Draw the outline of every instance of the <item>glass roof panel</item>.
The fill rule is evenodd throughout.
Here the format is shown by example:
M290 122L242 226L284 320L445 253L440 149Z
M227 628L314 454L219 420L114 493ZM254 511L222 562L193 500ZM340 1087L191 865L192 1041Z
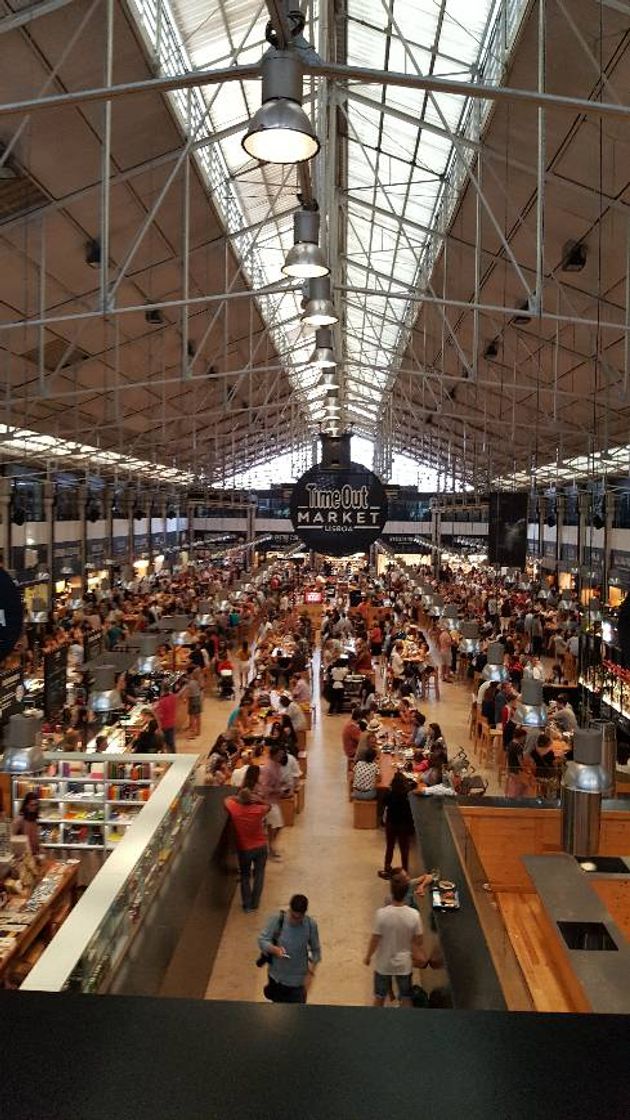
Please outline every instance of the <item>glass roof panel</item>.
M344 254L337 271L343 286L367 291L347 292L341 356L346 368L346 394L368 417L376 415L395 378L407 336L419 308L415 296L430 276L441 241L430 230L446 226L466 178L473 145L471 100L459 95L348 82L340 108L347 126L346 175L341 202ZM296 168L261 165L250 161L240 145L246 122L260 104L260 82L231 83L192 90L192 126L199 137L242 124L243 129L198 151L199 164L205 173L219 213L243 262L243 271L254 290L280 282L283 257L292 242L292 212L298 189ZM454 75L465 80L497 81L500 62L493 37L501 0L346 0L347 64L419 74ZM158 0L130 0L154 51L158 48L164 73L178 73L193 67L223 66L258 59L266 48L263 31L269 17L267 5L256 0L225 0L209 9L204 0L160 0L160 39L156 44ZM314 341L300 326L299 290L258 294L258 305L313 427L319 422L320 398L317 375L306 364ZM306 81L304 107L316 122L324 118L319 90L327 97L327 85ZM318 0L308 3L305 36L318 47ZM507 31L511 40L528 0L510 0ZM181 91L170 95L185 128L186 94ZM461 136L463 159L455 151L451 133ZM314 161L315 182L326 169ZM386 298L402 291L409 299Z

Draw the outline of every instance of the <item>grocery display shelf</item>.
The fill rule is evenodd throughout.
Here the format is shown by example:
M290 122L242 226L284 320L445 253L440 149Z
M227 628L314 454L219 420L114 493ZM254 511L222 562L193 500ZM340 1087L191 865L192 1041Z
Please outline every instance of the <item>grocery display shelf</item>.
M63 797L53 798L41 797L38 799L40 803L67 804L86 805L95 803L96 804L102 804L105 796L102 794L98 796L82 798Z
M182 819L194 813L197 802L194 793L194 775L198 760L196 755L147 755L134 757L135 762L150 763L166 767L159 779L115 779L117 785L134 780L136 784L154 786L149 801L140 803L141 810L133 821L107 820L93 823L105 831L102 845L82 845L81 850L107 851L108 858L31 971L22 986L25 991L60 991L69 985L80 991L100 991L107 987L111 973L107 963L114 953L119 961L128 949L156 890L162 881L162 869L170 863L170 848L178 844L182 831ZM109 924L111 915L122 903L123 909L120 918L123 928ZM119 840L111 840L111 834L119 829L126 833ZM61 842L54 846L78 850L80 846ZM113 945L112 934L119 927L121 940ZM129 803L121 800L120 809L126 808ZM80 827L89 823L72 821Z
M48 824L53 825L62 824L82 826L87 825L95 826L96 825L102 825L106 823L105 818L84 818L39 818L39 824L46 825Z
M147 801L122 798L120 799L108 799L106 803L109 806L128 806L133 807L144 806L149 803Z
M121 784L125 785L129 784L134 785L150 785L155 784L160 780L156 778L146 779L133 779L127 778L125 779L106 779L106 783L109 785L117 785Z

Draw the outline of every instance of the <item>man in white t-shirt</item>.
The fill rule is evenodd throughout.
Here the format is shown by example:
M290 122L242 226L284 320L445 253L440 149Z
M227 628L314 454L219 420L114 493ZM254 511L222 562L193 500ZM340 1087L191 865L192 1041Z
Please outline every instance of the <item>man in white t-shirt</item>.
M399 1006L412 1006L412 971L414 966L423 967L428 963L423 950L422 925L419 913L406 903L408 884L396 878L390 884L392 903L377 910L372 934L364 962L368 967L374 956L374 1006L383 1006L388 996L394 998L393 986L395 981Z

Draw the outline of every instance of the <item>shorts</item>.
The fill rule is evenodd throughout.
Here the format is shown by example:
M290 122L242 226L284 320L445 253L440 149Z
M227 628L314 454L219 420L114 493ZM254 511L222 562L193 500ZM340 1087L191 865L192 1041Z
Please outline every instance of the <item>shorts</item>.
M284 824L284 819L279 804L272 804L265 818L265 821L268 827L275 829L282 828Z
M394 975L396 976L385 975L375 971L374 974L374 995L378 998L385 999L389 995L393 996L394 992L393 987L395 981L398 999L411 999L412 995L412 974Z
M190 697L188 703L188 714L191 716L196 715L200 715L202 711L202 702L200 697Z

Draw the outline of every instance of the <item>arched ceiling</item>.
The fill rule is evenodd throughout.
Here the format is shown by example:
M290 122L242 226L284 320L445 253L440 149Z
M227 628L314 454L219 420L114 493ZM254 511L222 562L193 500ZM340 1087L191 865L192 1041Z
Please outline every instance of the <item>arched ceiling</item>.
M395 449L439 468L445 480L527 482L534 470L579 456L594 470L593 453L628 443L628 117L630 25L625 5L604 0L546 0L544 54L539 51L539 6L519 0L336 0L307 7L304 33L324 62L304 74L304 104L324 142L306 180L292 166L254 164L241 149L241 137L261 98L256 68L266 47L266 24L283 6L225 0L211 9L197 0L61 1L8 6L0 30L4 66L0 71L0 420L0 453L30 454L23 430L65 440L64 457L98 469L176 471L214 482L289 448L306 466L323 414L324 388L306 363L313 341L299 320L301 292L281 276L280 266L292 240L292 214L305 187L317 196L340 321L334 332L340 371L343 422L375 440L382 466ZM114 87L165 77L186 88L105 98L84 95L106 83L109 58ZM563 96L564 106L548 102L542 114L532 98L468 97L468 83ZM190 83L190 71L248 66L241 81ZM8 113L7 105L82 90L83 100ZM86 262L91 241L110 244L106 271ZM564 270L568 242L584 246L581 272Z

